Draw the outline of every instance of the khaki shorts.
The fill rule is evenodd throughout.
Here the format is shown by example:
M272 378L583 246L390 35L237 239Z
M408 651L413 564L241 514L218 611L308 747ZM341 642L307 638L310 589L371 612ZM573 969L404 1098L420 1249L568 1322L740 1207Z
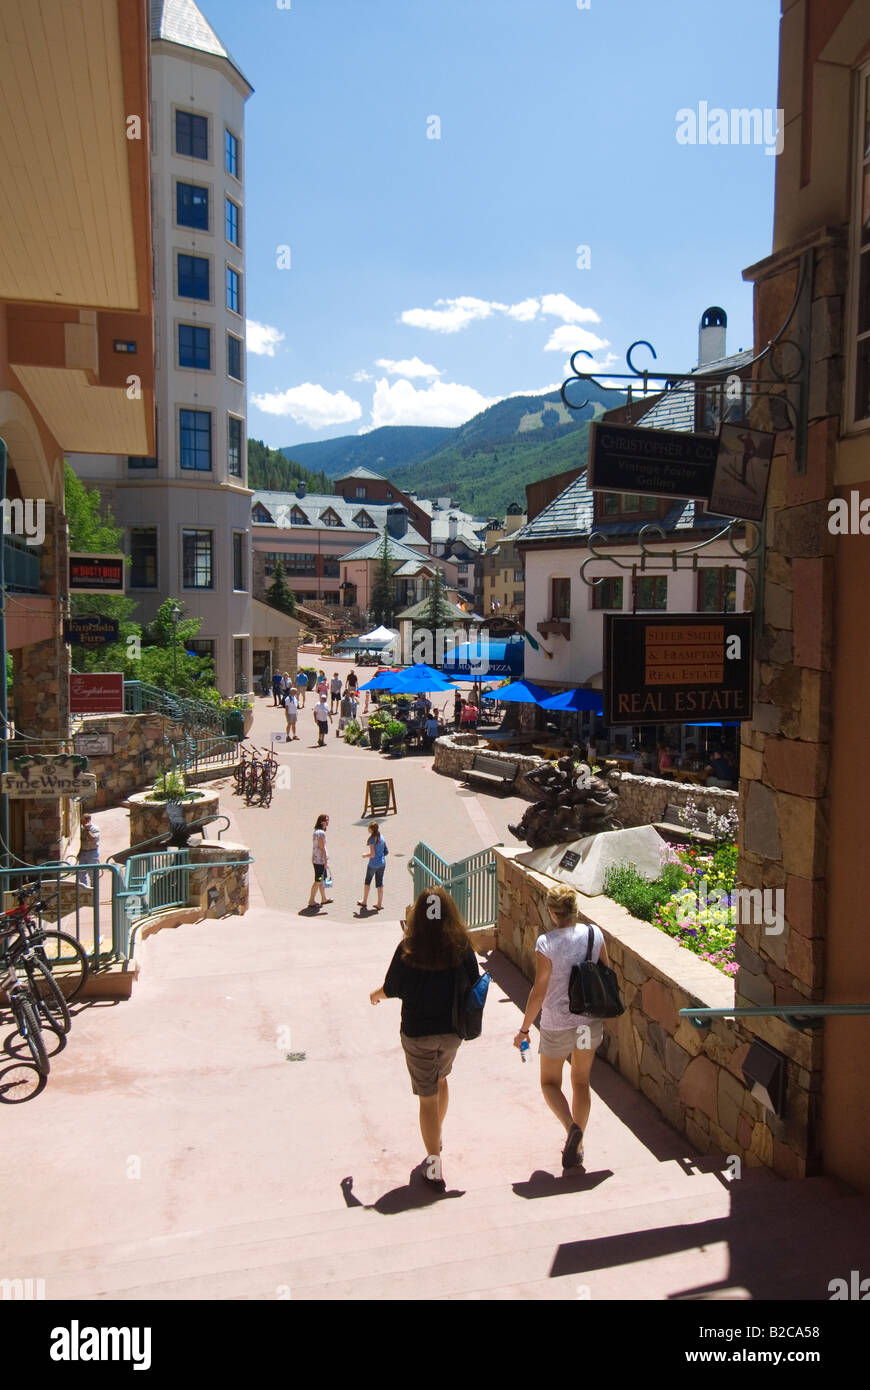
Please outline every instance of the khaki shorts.
M400 1038L412 1084L412 1092L418 1096L429 1097L437 1094L439 1080L450 1073L461 1039L455 1034L451 1033L411 1038L400 1032Z
M545 1057L565 1060L570 1057L575 1050L585 1050L596 1051L603 1040L604 1030L603 1020L597 1019L585 1025L581 1024L574 1028L555 1030L540 1028L539 1054ZM580 1030L585 1027L589 1029L588 1039Z

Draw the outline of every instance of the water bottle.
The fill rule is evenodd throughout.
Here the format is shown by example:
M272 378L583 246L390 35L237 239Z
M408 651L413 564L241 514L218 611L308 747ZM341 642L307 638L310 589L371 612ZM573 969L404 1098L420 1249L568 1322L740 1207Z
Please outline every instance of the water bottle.
M522 1062L525 1063L528 1061L528 1055L530 1051L530 1044L529 1039L525 1038L521 1043L519 1049Z

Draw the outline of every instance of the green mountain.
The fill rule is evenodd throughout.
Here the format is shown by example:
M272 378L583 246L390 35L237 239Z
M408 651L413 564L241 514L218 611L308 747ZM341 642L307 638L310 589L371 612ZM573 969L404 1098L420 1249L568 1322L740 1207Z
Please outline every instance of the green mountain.
M283 448L280 452L289 459L334 477L361 465L388 476L400 489L427 498L449 495L455 504L476 515L502 515L513 501L525 505L525 484L586 462L589 422L565 407L558 391L543 395L511 397L494 404L454 430L428 427L383 427L367 434ZM589 396L596 416L624 402L621 393L590 386Z
M308 492L330 495L333 491L332 483L322 470L316 472L290 461L279 451L266 446L262 441L248 439L248 485L255 490L294 491L297 482L301 480L307 484Z

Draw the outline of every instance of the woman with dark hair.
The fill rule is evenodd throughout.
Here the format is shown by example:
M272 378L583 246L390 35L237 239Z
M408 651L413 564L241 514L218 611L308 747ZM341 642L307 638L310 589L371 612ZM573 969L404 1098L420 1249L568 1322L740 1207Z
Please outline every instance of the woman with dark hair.
M325 881L329 872L328 856L326 844L326 832L329 822L329 816L325 814L319 814L316 820L313 834L312 859L314 874L314 881L311 888L308 909L316 908L315 896L319 887L321 904L331 903L333 899L325 897Z
M481 974L460 913L446 889L434 886L418 895L408 917L405 934L391 961L383 986L370 994L372 1005L396 996L402 1000L400 1037L414 1093L419 1099L419 1122L426 1153L426 1172L423 1179L434 1191L445 1191L441 1168L442 1127L448 1106L448 1077L461 1040L453 1029L453 1005L460 971L463 984L475 985Z
M390 852L380 831L378 822L373 821L368 825L369 835L367 842L367 852L363 857L368 860L363 891L363 899L358 901L358 905L368 912L367 903L371 883L374 879L377 892L377 905L374 911L379 912L383 907L383 883L385 868L385 856Z

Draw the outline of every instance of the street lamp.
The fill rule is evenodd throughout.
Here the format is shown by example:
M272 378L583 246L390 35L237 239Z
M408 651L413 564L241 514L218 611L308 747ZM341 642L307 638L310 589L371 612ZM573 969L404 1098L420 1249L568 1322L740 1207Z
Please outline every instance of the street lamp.
M182 610L176 602L173 602L170 611L170 615L173 625L173 642L172 646L173 656L173 683L175 686L177 675L177 638L178 624L182 615Z

